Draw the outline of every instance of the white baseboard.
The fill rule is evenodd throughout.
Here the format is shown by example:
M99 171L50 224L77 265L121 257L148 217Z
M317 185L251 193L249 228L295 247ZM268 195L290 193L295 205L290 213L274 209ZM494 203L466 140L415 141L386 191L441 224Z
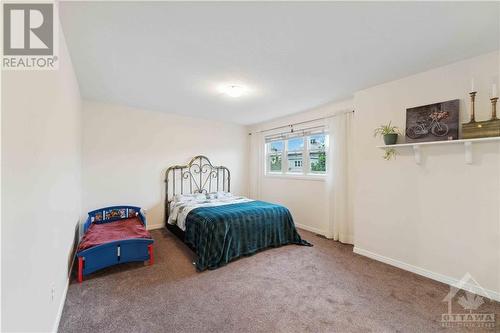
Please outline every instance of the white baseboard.
M325 232L322 230L312 227L298 223L295 223L295 226L300 229L304 229L304 230L308 231L325 236L326 236L326 232Z
M160 229L164 227L164 224L148 224L147 226L147 230L151 230Z
M408 264L401 261L386 257L358 247L354 247L353 252L370 258L399 268L449 285L457 285L461 280L427 270L423 268ZM474 284L466 283L461 288L465 290L500 302L500 292L495 291L483 288Z
M66 298L71 276L71 273L67 279L63 292L58 310L57 316L53 327L52 332L57 333L65 303Z

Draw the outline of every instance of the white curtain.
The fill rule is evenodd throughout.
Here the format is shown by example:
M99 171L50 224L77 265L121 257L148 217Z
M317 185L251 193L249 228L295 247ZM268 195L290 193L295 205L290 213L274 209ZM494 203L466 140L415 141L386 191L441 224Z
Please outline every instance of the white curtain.
M249 186L250 198L255 199L261 199L261 185L264 174L264 138L263 133L256 132L251 134L250 143L250 178L249 176L250 182Z
M353 244L353 233L352 218L349 207L349 168L351 136L351 129L353 112L346 112L327 119L327 124L329 131L329 149L328 154L326 190L328 201L328 231L327 238L339 241L343 243Z

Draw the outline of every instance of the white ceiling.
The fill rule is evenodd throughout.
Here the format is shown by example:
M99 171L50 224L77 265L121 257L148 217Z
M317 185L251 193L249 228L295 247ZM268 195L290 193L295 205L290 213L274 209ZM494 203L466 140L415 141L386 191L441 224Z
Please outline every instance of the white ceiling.
M319 2L313 3L291 2L200 2L196 3L180 2L60 2L60 13L63 29L79 81L83 98L147 109L247 124L252 124L301 111L333 101L349 98L357 90L497 49L499 45L499 4L494 2L485 3L447 2L443 3L417 2L364 3L358 2ZM251 90L246 96L236 99L221 95L217 88L222 83L247 85Z

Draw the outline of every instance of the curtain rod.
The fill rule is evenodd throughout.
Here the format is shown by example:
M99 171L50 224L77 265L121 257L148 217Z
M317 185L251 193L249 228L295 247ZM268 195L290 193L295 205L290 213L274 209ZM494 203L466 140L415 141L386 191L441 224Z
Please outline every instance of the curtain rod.
M294 133L303 133L307 131L310 131L315 129L324 128L324 126L322 125L316 125L318 126L314 126L300 129L295 131L291 131L292 135ZM265 138L277 138L282 137L287 133L276 133ZM252 134L250 133L249 133L250 135Z
M322 120L335 117L341 115L349 113L353 113L356 111L352 110L351 110L344 112L340 112L329 116L317 118L305 121L294 123L287 125L280 126L272 128L249 133L250 136L254 133L262 133L271 131L283 128L292 127L298 125L304 124L320 120Z

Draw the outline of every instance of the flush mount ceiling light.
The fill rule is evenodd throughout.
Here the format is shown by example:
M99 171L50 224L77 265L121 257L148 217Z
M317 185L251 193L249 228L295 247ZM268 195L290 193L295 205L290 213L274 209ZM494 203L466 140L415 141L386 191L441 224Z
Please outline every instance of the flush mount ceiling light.
M220 91L225 94L231 97L236 98L240 97L246 93L247 92L247 88L243 86L231 84L232 85L227 85L220 87Z

